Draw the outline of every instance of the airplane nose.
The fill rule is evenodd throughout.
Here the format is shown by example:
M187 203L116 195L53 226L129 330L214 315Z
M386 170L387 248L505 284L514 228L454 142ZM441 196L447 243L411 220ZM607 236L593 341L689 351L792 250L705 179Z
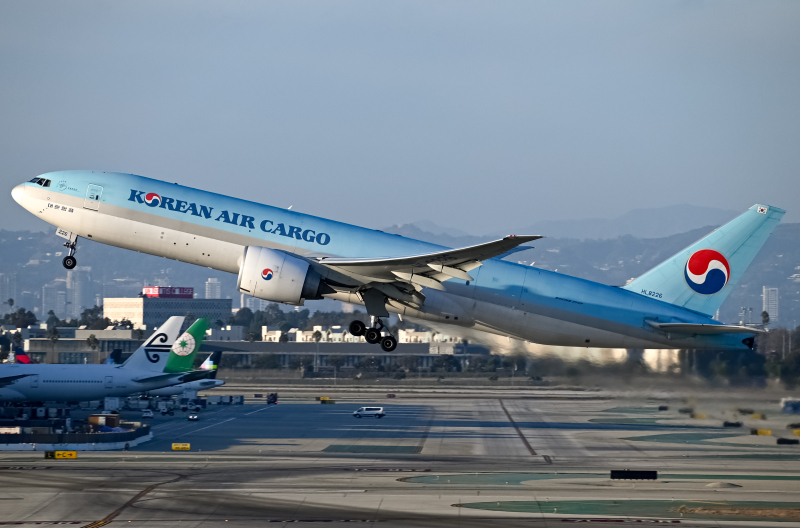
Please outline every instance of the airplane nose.
M17 203L22 204L22 200L24 199L25 191L25 184L20 184L13 188L12 193L12 197Z

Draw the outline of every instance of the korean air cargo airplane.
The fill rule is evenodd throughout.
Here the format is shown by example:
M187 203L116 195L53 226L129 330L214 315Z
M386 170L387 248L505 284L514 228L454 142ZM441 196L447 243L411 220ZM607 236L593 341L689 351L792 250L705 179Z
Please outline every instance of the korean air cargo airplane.
M170 317L123 365L105 364L79 365L65 364L14 364L0 365L0 401L84 401L101 399L108 396L122 396L200 379L208 377L208 370L192 371L193 362L209 324L205 319L198 319L185 333L178 335L185 317Z
M300 213L129 174L86 171L67 171L44 174L13 188L12 197L27 210L55 226L69 250L63 266L72 269L80 238L238 274L238 290L261 299L296 305L312 299L329 298L364 305L372 321L370 328L355 320L349 330L390 352L398 344L382 320L391 312L420 319L461 326L548 345L577 347L640 348L751 349L756 328L723 324L711 318L738 282L785 212L779 208L758 204L622 288L614 287L502 260L503 256L526 248L521 245L542 237L537 235L512 236L469 247L453 249Z

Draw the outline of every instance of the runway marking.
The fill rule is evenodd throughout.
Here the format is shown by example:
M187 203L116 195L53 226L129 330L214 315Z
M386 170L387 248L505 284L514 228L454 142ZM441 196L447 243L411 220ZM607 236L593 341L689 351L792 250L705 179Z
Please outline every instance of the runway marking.
M536 456L537 454L523 434L520 428L511 416L504 404L502 399L498 399L499 402L503 410L509 421L516 431L518 435L530 453L532 455Z
M86 521L16 521L4 522L0 521L0 526L8 526L12 525L16 526L23 525L77 525L82 524Z
M176 438L174 439L180 438L189 434L195 433L215 426L223 424L236 419L236 417L234 417L205 427L184 433L173 438Z
M425 443L429 435L430 430L435 417L435 410L432 410L427 424L422 434L418 443L418 448L417 452L421 453Z
M398 468L343 468L344 471L369 472L430 472L431 469Z
M109 524L126 509L141 499L155 488L164 484L168 484L177 482L183 479L185 476L179 476L171 480L157 483L151 485L142 490L120 507L104 518L98 521L93 522L83 526L83 528L98 528Z
M271 408L268 406L266 406L262 408L248 413L244 413L245 416L253 414Z

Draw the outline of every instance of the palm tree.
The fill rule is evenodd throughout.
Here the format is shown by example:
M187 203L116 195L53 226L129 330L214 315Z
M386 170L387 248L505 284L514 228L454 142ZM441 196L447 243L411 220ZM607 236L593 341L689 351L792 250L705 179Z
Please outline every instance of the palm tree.
M312 338L316 343L316 351L314 357L314 363L313 368L314 372L317 372L319 348L319 342L322 338L322 334L318 329L312 334Z

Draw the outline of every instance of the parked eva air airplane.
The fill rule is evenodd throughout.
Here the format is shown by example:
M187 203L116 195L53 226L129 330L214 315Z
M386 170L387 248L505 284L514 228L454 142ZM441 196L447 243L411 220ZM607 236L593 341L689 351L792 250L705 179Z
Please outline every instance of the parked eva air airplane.
M185 317L170 317L123 365L105 364L14 364L0 365L0 401L80 401L97 400L111 396L123 396L157 389L208 377L208 370L193 371L193 362L209 324L205 319L199 319L180 335L180 329Z
M69 255L63 260L67 269L76 266L74 254L79 236L107 244L238 274L238 290L262 299L295 305L323 297L365 305L374 325L368 329L355 320L349 330L390 351L397 345L382 321L391 312L432 321L468 327L543 344L563 346L638 348L746 349L753 346L754 328L720 324L711 318L739 280L785 212L779 208L757 205L621 289L499 259L541 236L512 236L471 247L451 249L394 235L129 174L80 171L46 173L14 188L11 196L27 210L57 227L57 233L68 240Z

